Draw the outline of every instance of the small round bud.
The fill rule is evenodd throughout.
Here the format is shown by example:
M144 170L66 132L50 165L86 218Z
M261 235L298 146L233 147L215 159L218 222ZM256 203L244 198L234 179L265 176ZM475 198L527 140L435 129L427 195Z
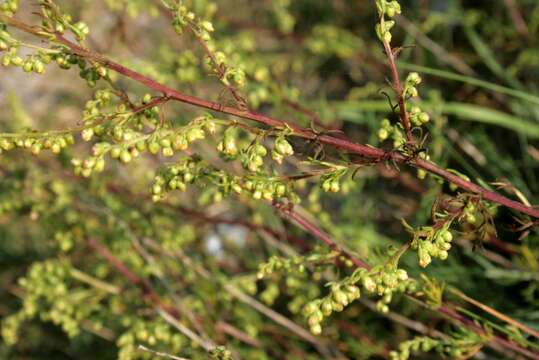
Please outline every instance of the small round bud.
M389 137L389 132L384 128L382 128L378 130L378 137L380 141L384 141L385 140Z
M123 163L127 163L131 161L132 160L132 156L130 152L126 149L122 149L124 150L121 150L119 158Z
M314 335L320 335L322 332L322 328L320 324L316 324L310 327L311 334L312 333Z

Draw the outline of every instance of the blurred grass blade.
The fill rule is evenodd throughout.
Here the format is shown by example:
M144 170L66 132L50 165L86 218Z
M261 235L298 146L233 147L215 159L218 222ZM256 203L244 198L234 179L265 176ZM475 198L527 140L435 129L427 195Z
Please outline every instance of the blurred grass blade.
M514 88L523 89L522 84L514 77L504 70L503 66L497 61L494 53L486 43L482 37L470 26L464 26L465 33L468 39L476 52L484 63L491 71L494 74L498 77L503 80Z
M470 76L462 75L452 72L421 66L403 62L399 62L399 67L403 69L414 71L446 79L453 80L465 83L489 90L507 95L539 105L539 97L530 94L523 91L517 90L472 77Z
M450 102L436 105L428 102L420 102L425 110L430 111L434 110L440 111L445 115L452 115L459 119L487 124L498 126L517 132L529 138L539 138L539 125L512 115L477 105L454 102ZM370 101L352 102L334 102L333 104L339 117L346 121L358 123L362 123L360 119L359 113L364 111L373 112L388 112L388 105L387 101L375 100Z

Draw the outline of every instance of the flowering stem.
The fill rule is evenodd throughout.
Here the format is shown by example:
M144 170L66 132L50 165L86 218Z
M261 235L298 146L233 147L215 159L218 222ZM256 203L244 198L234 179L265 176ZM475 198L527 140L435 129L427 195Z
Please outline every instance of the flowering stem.
M394 89L396 93L398 99L398 103L400 114L400 120L402 124L405 131L406 137L408 142L413 143L413 135L412 135L410 123L406 109L405 104L404 94L401 82L399 76L395 59L395 54L389 42L385 41L383 43L384 47L388 60L389 67L390 67L393 84Z
M137 72L108 59L102 55L80 46L58 34L54 34L54 40L70 49L74 54L99 63L108 68L144 85L152 90L162 93L166 98L253 121L275 128L288 128L292 130L294 135L319 142L323 144L358 154L375 162L390 160L408 164L439 176L465 190L479 195L482 199L491 201L539 219L539 209L525 205L482 187L451 173L431 162L416 157L410 158L393 151L388 151L368 145L359 144L344 138L339 138L328 135L318 135L311 130L292 125L285 121L242 109L226 106L219 103L188 95L159 83ZM49 40L51 35L43 32L38 28L30 26L14 18L0 14L0 21L24 31Z
M322 230L299 214L287 207L275 205L279 210L284 213L286 217L299 225L305 230L320 240L324 242L334 250L338 251L344 256L351 260L355 266L363 268L370 269L370 265L358 258L349 251L340 246L327 234ZM449 304L443 304L436 309L441 314L449 318L458 322L477 333L486 335L485 330L479 325L455 311ZM498 335L493 335L492 340L493 344L491 344L495 349L497 345L504 347L533 359L538 358L539 354L522 348ZM410 299L424 307L429 307L421 299L411 295L407 295ZM495 313L502 316L505 320L512 324L516 323L520 324L519 328L522 328L523 325L498 312ZM472 299L475 305L482 304L477 301Z

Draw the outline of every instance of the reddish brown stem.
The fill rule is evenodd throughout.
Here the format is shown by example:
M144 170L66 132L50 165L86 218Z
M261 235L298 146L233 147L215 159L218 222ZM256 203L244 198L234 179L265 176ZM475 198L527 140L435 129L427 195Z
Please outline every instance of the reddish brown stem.
M357 267L370 269L369 265L355 256L350 252L339 245L326 233L315 225L289 207L275 202L274 207L280 211L285 217L297 224L309 233L323 242L333 250L337 251L350 260Z
M136 81L155 91L162 93L165 97L202 108L219 112L260 123L273 128L288 128L293 130L294 135L308 139L315 139L321 143L358 154L375 162L393 159L395 161L409 164L437 175L467 191L478 194L484 199L500 204L539 219L539 209L528 206L495 193L453 174L429 161L416 158L411 159L397 152L392 151L387 152L379 148L355 143L350 140L335 137L328 135L318 135L311 130L292 125L283 120L273 118L257 113L223 105L218 103L185 94L157 82L139 73L110 60L103 56L82 47L56 33L56 41L64 45L77 55L97 62L108 68ZM37 29L10 17L0 14L0 21L38 36L48 38Z
M104 258L116 271L127 279L130 283L139 288L143 295L145 301L154 306L162 308L170 315L179 320L180 316L177 310L173 308L169 305L164 303L160 296L155 292L149 283L141 278L133 272L122 262L112 254L108 248L94 239L88 239L88 246Z
M392 78L394 89L397 95L400 114L400 119L406 134L407 141L411 143L413 140L410 123L406 109L404 95L402 85L399 76L397 68L395 59L395 55L389 43L384 41L383 43L385 51L387 56Z

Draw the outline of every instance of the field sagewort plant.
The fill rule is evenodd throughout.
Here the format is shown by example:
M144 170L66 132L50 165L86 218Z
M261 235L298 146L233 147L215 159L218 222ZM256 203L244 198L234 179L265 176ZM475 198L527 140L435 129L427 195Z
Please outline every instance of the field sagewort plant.
M539 210L478 185L456 170L446 169L430 160L428 134L431 117L419 100L423 78L415 70L400 78L396 59L406 49L394 46L395 19L403 10L397 0L373 0L377 20L374 30L389 66L388 117L379 119L375 131L381 147L359 144L338 131L327 129L319 117L300 105L298 88L279 82L289 69L305 70L300 63L283 55L272 68L253 37L219 33L219 2L167 0L159 1L103 1L110 13L146 14L153 22L166 18L173 32L156 27L168 42L181 41L181 51L163 46L156 64L132 61L121 64L94 50L91 27L51 0L37 0L23 9L37 13L27 23L17 0L0 1L0 46L2 67L40 75L62 69L78 75L92 92L74 126L51 130L33 129L0 133L1 168L0 214L17 218L29 212L32 223L27 236L47 237L46 256L32 260L14 292L23 305L2 321L2 342L15 349L34 320L57 325L73 342L91 342L94 336L116 345L99 356L108 357L116 351L120 359L185 356L195 359L281 358L360 358L375 354L393 359L407 359L417 352L433 352L453 358L468 358L485 349L537 359L537 331L471 298L423 271L432 263L449 259L456 239L464 232L480 243L497 236L496 221L499 211L511 211L524 224L537 224ZM430 222L414 227L404 220L400 226L409 238L375 252L343 245L344 230L338 230L323 204L332 192L361 197L359 182L381 167L417 168L417 179L439 192L431 207ZM375 311L368 319L382 323L380 315L422 329L424 333L401 342L393 351L372 343L368 354L353 345L362 334L354 324L368 307ZM349 59L360 40L345 29L325 24L315 27L305 47L315 54L329 53ZM400 303L408 301L444 317L454 326L443 333L416 322L392 311L393 306L410 315ZM291 36L296 22L290 0L267 1L280 37ZM261 114L272 107L280 117L287 105L308 116L307 126ZM321 243L315 246L302 237L273 229L280 218L295 224ZM241 206L249 210L249 221L216 216L209 210ZM478 306L494 318L490 320L453 303L455 299ZM411 272L401 260L412 251L419 267ZM26 151L36 157L31 169L16 159ZM195 106L181 111L173 107L176 102ZM202 95L217 93L219 101L211 101ZM49 151L59 159L55 162L42 153ZM442 194L436 182L449 185ZM207 81L216 77L220 88ZM245 230L261 236L245 236ZM284 327L291 338L280 333Z

